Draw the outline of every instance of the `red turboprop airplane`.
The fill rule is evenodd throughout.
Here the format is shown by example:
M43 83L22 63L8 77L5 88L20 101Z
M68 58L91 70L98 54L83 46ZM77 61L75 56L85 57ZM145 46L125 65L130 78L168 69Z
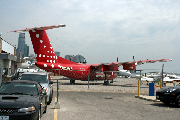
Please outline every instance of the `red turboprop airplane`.
M53 72L59 74L59 69L60 71L60 75L62 75L69 78L71 84L75 84L75 80L104 80L104 84L109 84L109 80L112 80L117 77L117 75L116 71L118 71L118 66L123 66L124 71L125 70L134 70L136 69L136 65L140 65L146 63L163 62L172 61L172 59L167 59L149 60L145 60L126 62L114 62L107 64L100 63L98 64L86 64L76 63L58 56L56 56L49 40L45 30L50 29L62 27L63 27L67 26L63 24L59 24L57 25L47 26L31 28L27 28L22 30L16 30L11 32L24 32L28 31L30 34L31 40L33 45L34 51L37 56L36 58L37 60L36 65L41 69L43 69L49 72Z

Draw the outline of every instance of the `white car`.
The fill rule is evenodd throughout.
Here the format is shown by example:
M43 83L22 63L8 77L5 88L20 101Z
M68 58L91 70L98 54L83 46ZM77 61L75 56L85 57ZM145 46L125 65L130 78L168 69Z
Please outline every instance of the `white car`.
M47 104L49 105L51 103L53 96L53 85L52 87L53 81L50 81L50 78L48 73L46 72L25 72L27 73L22 73L20 80L25 80L36 81L40 83L42 87L46 90L47 94Z

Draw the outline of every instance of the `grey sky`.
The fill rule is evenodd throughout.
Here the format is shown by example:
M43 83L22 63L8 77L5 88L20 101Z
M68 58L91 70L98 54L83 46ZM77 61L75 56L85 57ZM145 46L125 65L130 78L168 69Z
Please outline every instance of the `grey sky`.
M60 51L63 58L67 54L75 55L80 54L84 56L88 63L111 62L116 62L116 58L119 57L119 61L132 61L132 56L134 55L136 60L169 58L174 60L171 62L165 63L165 71L173 71L180 70L180 64L179 66L180 57L179 53L180 49L179 44L180 46L180 1L174 0L112 0L46 0L16 0L18 1L10 0L0 0L1 15L0 22L0 32L2 32L2 38L14 45L17 45L18 39L18 34L9 32L9 31L27 28L60 24L66 24L66 28L60 28L47 31L48 36L55 51ZM138 69L161 69L162 63L157 63L153 64L147 64L136 67ZM30 53L34 53L30 39L29 33L26 33L26 42L30 47Z

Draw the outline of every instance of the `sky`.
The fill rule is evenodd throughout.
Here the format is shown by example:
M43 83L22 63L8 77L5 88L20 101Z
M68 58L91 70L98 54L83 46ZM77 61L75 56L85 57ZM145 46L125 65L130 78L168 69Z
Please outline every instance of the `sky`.
M144 60L148 59L152 60L161 59L173 59L172 62L149 63L137 66L137 70L150 70L161 71L163 63L164 65L164 71L171 72L180 72L180 54L179 56L180 48L180 1L176 0L15 0L0 0L0 32L2 32L1 37L13 45L17 46L19 33L9 32L13 30L18 30L35 27L46 26L61 24L65 24L66 27L47 30L47 33L54 51L59 51L61 57L65 57L65 55L76 55L80 54L86 58L87 63L91 64L94 63L107 63L116 62L118 57L119 62L133 61L133 56L135 56L135 60ZM29 33L26 31L26 44L30 46L30 54L34 54L34 52L30 38Z

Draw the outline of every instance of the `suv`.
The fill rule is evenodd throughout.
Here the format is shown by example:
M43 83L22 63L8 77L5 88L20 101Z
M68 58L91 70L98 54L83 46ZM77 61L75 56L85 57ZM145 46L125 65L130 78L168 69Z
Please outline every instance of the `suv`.
M22 73L20 80L25 80L36 81L40 83L41 85L42 86L43 86L47 93L47 104L49 105L51 103L53 96L53 85L52 87L53 81L50 81L50 78L48 73L46 72L25 72L27 73Z

